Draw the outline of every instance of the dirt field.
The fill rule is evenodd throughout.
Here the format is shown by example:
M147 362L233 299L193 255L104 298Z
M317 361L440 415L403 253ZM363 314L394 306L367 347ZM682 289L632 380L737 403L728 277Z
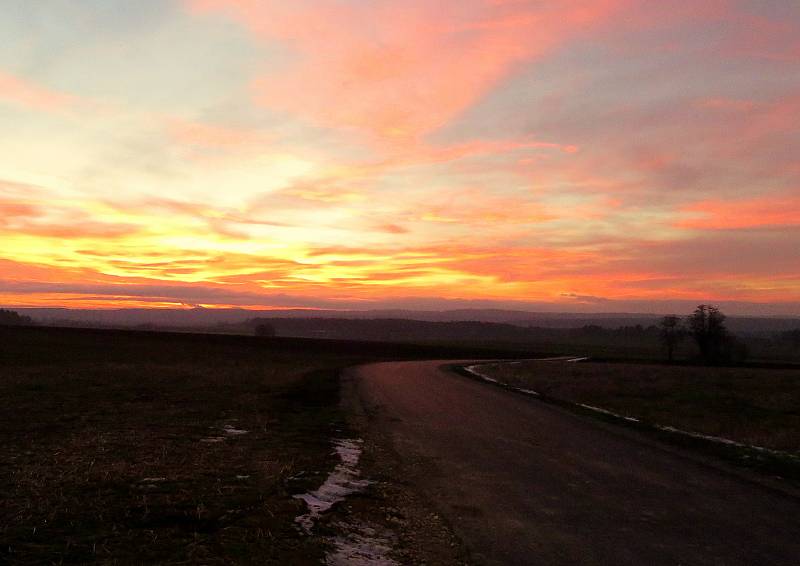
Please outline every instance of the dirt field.
M340 405L339 369L367 361L476 356L480 351L375 343L127 331L0 327L0 564L48 564L97 562L107 564L318 564L327 549L324 535L304 536L293 521L307 509L293 495L318 488L337 463L330 439L351 433ZM381 505L376 492L362 495L359 504L371 516Z
M99 560L110 563L202 563L314 561L321 553L293 530L291 519L302 506L290 499L288 479L303 470L324 470L327 464L329 430L338 417L335 369L348 361L335 355L305 356L254 346L252 342L204 344L195 340L166 339L151 335L123 336L39 334L30 341L7 339L3 347L0 394L0 561L16 564L71 563Z
M795 453L800 452L800 370L782 369L737 368L610 363L569 363L540 361L484 366L481 371L499 380L518 387L529 388L551 397L600 407L649 422L731 439L736 441Z

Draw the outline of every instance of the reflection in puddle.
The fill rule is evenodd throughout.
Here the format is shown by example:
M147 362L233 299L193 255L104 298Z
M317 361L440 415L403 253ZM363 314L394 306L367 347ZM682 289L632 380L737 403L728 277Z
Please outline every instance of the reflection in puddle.
M225 434L233 436L241 435L250 433L249 431L241 429L236 428L231 425L225 425L222 429Z

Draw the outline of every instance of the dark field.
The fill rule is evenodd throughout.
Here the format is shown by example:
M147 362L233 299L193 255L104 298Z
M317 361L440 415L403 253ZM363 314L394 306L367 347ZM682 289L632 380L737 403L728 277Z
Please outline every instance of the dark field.
M471 352L378 344L139 332L5 328L0 334L0 564L35 564L97 562L127 564L318 563L323 553L318 540L300 535L292 522L305 508L290 495L316 487L332 466L330 438L345 426L339 406L338 369L360 362L386 358L465 356Z
M357 364L385 360L509 358L536 354L367 342L125 331L0 327L0 564L48 564L96 562L110 564L318 564L326 550L322 537L301 535L293 520L306 509L291 495L317 488L336 463L331 456L331 438L354 434L340 404L340 369ZM800 369L716 368L638 364L525 362L515 366L496 366L496 377L562 399L595 405L653 422L796 453L800 446ZM372 493L357 503L368 516L381 509ZM426 518L406 542L418 545L430 528ZM409 517L429 517L423 501ZM443 531L432 538L431 549L448 535ZM392 478L403 493L406 488L397 478Z
M613 363L573 363L536 361L486 366L481 371L513 386L529 388L553 398L600 407L648 422L730 439L747 444L800 454L800 369L772 369L741 367L674 366L653 364Z

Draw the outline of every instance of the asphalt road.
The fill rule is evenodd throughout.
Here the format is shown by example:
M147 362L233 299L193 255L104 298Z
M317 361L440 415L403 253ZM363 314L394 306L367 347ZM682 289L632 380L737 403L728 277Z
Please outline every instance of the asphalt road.
M367 365L354 370L356 391L371 416L371 424L388 435L402 460L404 479L424 494L464 541L475 564L577 565L800 565L800 500L789 492L773 489L627 430L573 414L529 398L440 369L442 362L404 362Z

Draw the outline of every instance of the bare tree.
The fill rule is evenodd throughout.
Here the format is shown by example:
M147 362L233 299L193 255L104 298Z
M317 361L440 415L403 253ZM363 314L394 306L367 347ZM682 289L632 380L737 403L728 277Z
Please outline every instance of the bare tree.
M660 336L662 342L667 352L667 358L669 362L673 362L674 353L680 342L684 339L686 332L680 317L673 315L669 315L663 317L659 324Z
M701 355L706 361L711 362L719 361L728 339L728 334L724 322L726 317L715 306L700 304L688 319L689 329L697 345Z

